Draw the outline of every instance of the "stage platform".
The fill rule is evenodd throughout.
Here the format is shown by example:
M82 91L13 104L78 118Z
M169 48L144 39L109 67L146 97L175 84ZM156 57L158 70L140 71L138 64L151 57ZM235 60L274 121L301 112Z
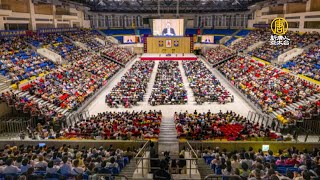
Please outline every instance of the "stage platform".
M139 58L142 60L197 60L197 56L191 53L184 53L186 54L178 53L167 54L161 53L163 54L153 53L145 53Z

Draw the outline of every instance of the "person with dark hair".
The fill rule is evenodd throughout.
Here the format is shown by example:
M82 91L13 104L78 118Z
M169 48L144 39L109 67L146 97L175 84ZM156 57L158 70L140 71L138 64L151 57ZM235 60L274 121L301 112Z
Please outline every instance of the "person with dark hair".
M78 159L77 159L73 161L73 167L71 171L71 174L77 176L81 176L83 174L85 170L81 167L79 167L79 163L80 163Z
M27 172L27 171L31 166L29 163L29 159L26 158L22 160L22 163L20 169L21 169L21 173Z
M233 169L231 165L231 161L229 160L227 161L226 162L226 167L223 171L222 174L225 175L233 175L234 173Z
M112 157L110 158L110 162L108 162L106 166L109 168L115 168L113 167L118 168L119 166L120 165L116 162L114 157Z
M60 167L60 173L63 175L69 175L71 173L72 167L69 161L68 160L68 156L63 156L62 161L63 162L61 166Z
M242 162L241 165L242 171L240 175L242 175L240 176L246 178L249 177L250 174L249 167L245 162Z
M22 171L17 167L11 164L13 164L13 159L10 158L6 160L6 166L3 170L3 174L16 174L20 172Z
M58 172L59 168L56 166L55 166L53 161L50 161L48 164L48 165L46 169L46 173L49 174L56 174Z
M180 154L179 157L178 166L179 170L179 174L181 174L185 173L186 161L184 158L184 155Z
M165 169L166 169L168 165L166 161L164 160L163 159L160 163L160 170L156 171L153 176L153 179L156 180L171 180L172 178L171 174L168 173Z

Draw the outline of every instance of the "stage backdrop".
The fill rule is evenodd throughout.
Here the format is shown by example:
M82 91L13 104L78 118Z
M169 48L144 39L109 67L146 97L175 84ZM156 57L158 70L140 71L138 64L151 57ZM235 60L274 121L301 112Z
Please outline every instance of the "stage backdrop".
M146 40L145 44L147 47L147 53L191 53L193 50L193 41L190 39L194 37L147 37Z

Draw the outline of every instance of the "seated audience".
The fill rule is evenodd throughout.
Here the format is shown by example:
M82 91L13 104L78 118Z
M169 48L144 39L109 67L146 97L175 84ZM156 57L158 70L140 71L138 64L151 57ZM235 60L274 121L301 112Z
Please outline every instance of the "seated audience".
M184 70L189 82L192 89L197 102L197 103L208 102L216 102L223 103L232 102L233 100L233 96L221 85L219 80L208 70L202 61L183 61L183 66Z
M71 138L73 137L87 139L119 139L123 140L138 139L143 139L158 138L160 131L160 126L162 118L162 114L161 111L142 111L138 112L132 111L134 112L109 112L99 113L98 115L90 117L89 119L78 122L76 124L74 127L69 127L61 130L61 137L66 138Z
M316 80L320 81L320 47L319 49L320 41L319 44L308 49L310 50L304 52L298 56L289 61L282 65L282 67L288 69L292 72L296 74L301 74Z
M248 47L249 47L260 41L267 41L269 40L271 35L271 31L268 29L258 29L250 31L250 32L247 36L242 39L238 41L233 44L230 45L229 48L237 52L240 51L244 51L248 49Z
M203 157L206 162L210 166L213 171L215 175L237 175L244 179L251 179L253 180L260 179L309 179L318 178L320 174L318 159L319 149L315 148L311 151L305 150L299 150L294 147L286 149L279 149L279 153L273 157L275 158L268 161L268 156L273 153L270 149L267 153L260 151L255 151L250 146L251 150L239 149L240 150L229 151L225 149L222 152L218 147ZM239 157L241 163L241 167L233 167L230 162L230 157L234 156ZM281 164L276 163L280 158L282 162ZM209 148L203 151L208 152ZM293 158L294 163L290 163Z
M215 47L208 50L204 53L204 56L209 63L212 64L216 64L233 56L236 55L236 52L230 49L223 46L217 46L219 47Z
M19 36L15 37L10 37L0 38L0 57L1 55L0 62L0 73L8 78L12 80L12 83L16 83L25 79L29 79L33 76L37 76L42 73L44 73L55 67L55 64L50 60L37 54L37 52L31 49L28 44L24 41L22 37Z
M248 140L252 138L262 138L275 139L279 136L281 136L281 133L273 131L269 126L266 127L262 124L251 122L244 117L231 111L230 112L222 113L221 111L218 113L211 113L210 111L206 113L199 113L196 111L192 114L187 111L183 113L174 113L174 120L176 124L176 128L179 138L183 138L197 140L208 140L218 138L224 138L230 141L243 140Z
M318 86L305 80L301 79L290 74L282 71L270 65L266 65L246 57L237 57L223 64L218 66L218 70L225 76L237 87L253 101L259 107L265 112L272 112L285 107L290 104L304 100L306 98L314 95L320 93L320 86Z
M43 147L28 145L14 146L7 145L1 150L0 159L5 160L6 164L0 165L0 174L8 176L20 177L24 176L30 179L39 179L60 177L58 179L71 178L79 178L85 176L96 174L104 167L107 169L103 174L112 174L119 173L124 166L128 163L128 158L121 149L107 149L102 147L98 148L95 147L89 148L84 147L80 149L79 145L73 147L65 145L61 147L54 147L56 146L49 147L45 146ZM19 169L17 162L18 157L24 158L24 162L30 162L26 170ZM55 154L63 160L60 162L56 162L49 160L52 158L52 154ZM88 174L87 168L95 171ZM42 162L40 167L37 165ZM81 157L80 161L77 157ZM104 164L109 164L106 166L101 164ZM119 162L121 166L118 165Z
M122 48L116 45L112 45L112 46L105 48L101 53L102 56L105 56L123 64L125 64L131 60L132 60L135 55L136 54L132 53L128 50L124 48Z
M318 32L306 33L302 34L297 32L290 31L289 30L285 36L289 38L290 40L289 45L275 45L270 43L269 40L260 47L251 51L250 54L253 56L258 57L262 59L270 62L275 59L281 54L294 48L301 48L313 43L319 39L320 39L319 34Z
M137 105L137 102L143 101L143 97L146 91L147 87L147 83L149 82L153 68L155 63L152 61L137 61L128 71L125 75L121 77L121 81L117 83L117 85L112 89L110 93L106 95L106 104L107 102L110 107L115 107L119 104L123 104L121 105L127 108L132 106L130 105Z
M176 61L160 61L158 67L155 81L151 95L149 99L149 104L153 105L184 104L187 103L187 92L184 86L178 62Z

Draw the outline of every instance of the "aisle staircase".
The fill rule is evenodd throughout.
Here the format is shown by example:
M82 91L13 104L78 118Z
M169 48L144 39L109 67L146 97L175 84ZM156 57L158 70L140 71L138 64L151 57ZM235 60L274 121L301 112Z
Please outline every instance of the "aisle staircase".
M187 90L188 104L196 104L195 102L195 98L193 92L191 88L188 80L186 76L185 71L182 64L182 61L179 61L179 67L180 69L183 82L184 85L186 90Z
M148 102L151 95L156 76L159 63L159 61L155 61L155 64L151 75L150 78L149 83L148 81L146 92L143 97L143 102L140 103L143 105L148 105L149 102Z
M119 175L124 176L125 176L129 179L127 180L132 180L133 174L136 168L136 161L134 157L133 159L131 159L130 163L125 166L121 171Z
M316 99L320 99L320 94L318 94L320 93L316 94L310 97L308 97L303 100L301 100L299 101L286 106L287 107L272 112L271 116L276 118L277 116L282 114L286 111L294 111L294 110L299 108L299 106L302 106L308 103L308 101L315 101Z
M204 158L199 158L197 162L198 164L198 170L200 174L202 180L203 179L206 177L206 176L214 173L213 171L208 164L207 165Z
M10 80L4 76L2 75L0 75L0 92L6 91L9 90L9 87L11 83L11 80Z
M48 102L49 101L45 101L42 99L38 98L34 96L32 96L27 92L23 92L19 90L14 91L14 93L19 97L25 97L29 99L29 100L33 100L38 103L44 106L49 106L47 107L52 108L56 110L57 112L62 114L66 116L67 117L70 113L68 109L64 109L60 107L58 107L53 104Z
M160 132L158 140L158 151L160 155L162 153L160 152L169 151L170 151L170 156L177 156L179 153L179 141L177 137L177 133L175 128L175 124L173 118L172 119L173 114L163 114L163 119L160 128Z

